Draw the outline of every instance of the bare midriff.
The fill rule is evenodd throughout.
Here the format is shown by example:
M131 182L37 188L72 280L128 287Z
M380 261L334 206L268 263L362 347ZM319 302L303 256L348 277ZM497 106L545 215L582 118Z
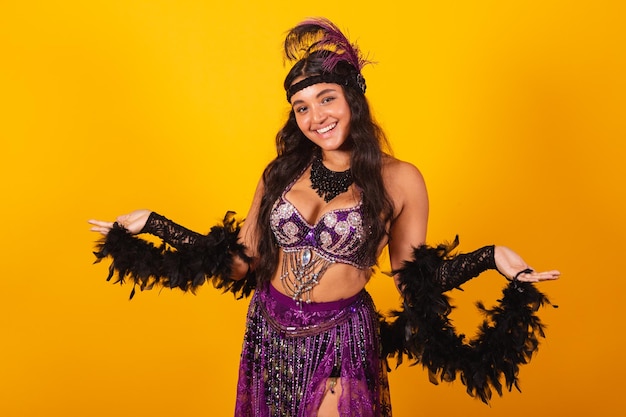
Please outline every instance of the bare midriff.
M328 268L320 277L318 282L311 291L311 302L329 302L349 298L359 293L366 285L371 275L371 268L360 269L351 265L339 263L333 263ZM281 293L291 297L285 290L281 281L281 271L279 267L270 282ZM283 261L284 253L281 249L279 253L279 266ZM288 279L294 279L291 275Z

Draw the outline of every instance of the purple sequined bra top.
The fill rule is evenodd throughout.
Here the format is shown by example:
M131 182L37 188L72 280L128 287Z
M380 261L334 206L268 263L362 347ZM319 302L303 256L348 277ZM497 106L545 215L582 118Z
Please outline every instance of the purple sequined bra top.
M354 207L336 209L325 213L316 224L309 224L294 205L286 199L286 194L292 186L293 182L275 202L271 214L271 228L279 245L286 253L302 251L305 258L313 255L311 252L331 263L344 263L363 269L369 266L365 261L364 248L365 235L362 220L362 212L361 201Z

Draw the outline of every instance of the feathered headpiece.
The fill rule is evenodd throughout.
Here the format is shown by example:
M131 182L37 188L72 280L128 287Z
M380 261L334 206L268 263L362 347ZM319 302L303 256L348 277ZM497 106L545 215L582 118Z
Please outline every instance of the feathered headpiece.
M356 44L350 42L337 26L325 18L310 18L298 24L288 32L284 44L284 50L285 58L292 61L298 61L306 58L314 53L327 51L322 64L322 73L305 79L287 88L287 98L289 102L291 96L302 89L314 84L322 82L330 82L348 86L352 86L364 93L366 88L365 81L360 70L371 61L364 58ZM346 62L354 68L354 73L349 76L337 74L334 70L340 62Z

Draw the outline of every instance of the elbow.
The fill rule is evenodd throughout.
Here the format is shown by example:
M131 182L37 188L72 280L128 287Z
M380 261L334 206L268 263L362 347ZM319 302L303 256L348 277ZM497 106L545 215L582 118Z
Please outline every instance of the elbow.
M247 260L237 255L232 256L231 270L231 274L229 278L233 280L238 281L247 277L250 272L253 268L254 260L250 259Z

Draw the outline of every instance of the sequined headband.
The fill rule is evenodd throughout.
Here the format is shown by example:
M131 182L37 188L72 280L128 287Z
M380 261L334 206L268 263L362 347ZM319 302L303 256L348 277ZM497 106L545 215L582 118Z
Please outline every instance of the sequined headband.
M340 85L344 87L351 87L359 91L364 94L366 90L366 85L364 77L360 73L355 76L342 76L337 74L327 73L323 73L323 74L311 76L291 85L286 92L287 101L290 102L293 95L303 89L315 84L322 83L332 83Z

